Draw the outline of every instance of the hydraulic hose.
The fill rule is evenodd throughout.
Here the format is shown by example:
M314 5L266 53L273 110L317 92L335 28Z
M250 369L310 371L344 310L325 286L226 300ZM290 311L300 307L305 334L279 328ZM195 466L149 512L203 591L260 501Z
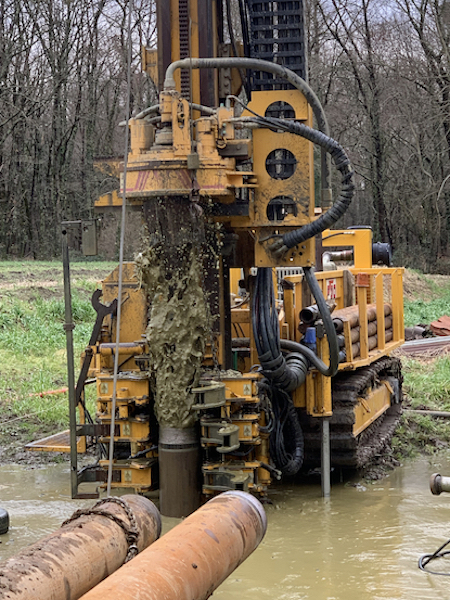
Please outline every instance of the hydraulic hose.
M275 423L274 430L270 437L270 454L273 459L276 466L284 476L293 476L299 471L303 464L304 456L304 439L298 415L289 394L282 390L276 388L272 388L272 403L274 408L275 418Z
M299 471L303 464L304 456L304 439L298 415L291 398L289 394L283 390L275 386L267 379L264 379L258 383L258 394L262 400L266 399L273 411L271 418L273 422L270 432L270 455L280 475L293 476Z
M319 234L334 225L337 221L346 211L350 205L353 198L355 188L350 160L342 146L330 137L299 122L270 118L255 117L246 119L247 122L252 122L272 129L286 131L300 136L322 147L332 157L336 167L340 172L342 177L341 184L342 186L340 196L330 209L316 220L298 229L285 234L273 236L276 240L269 245L269 249L275 258L280 258L291 248Z
M309 364L307 359L295 350L292 356L284 357L281 351L278 315L276 308L271 268L259 268L258 270L253 298L252 315L252 323L256 347L263 373L275 386L287 391L293 391L304 383Z
M281 348L291 353L299 353L309 360L323 376L333 377L337 373L339 362L339 343L329 308L314 274L311 267L304 267L304 275L312 294L316 301L324 326L327 337L329 348L330 361L328 366L320 359L316 356L314 352L305 346L296 342L288 340L280 340Z
M330 136L329 125L323 108L318 98L307 82L292 71L281 65L258 59L241 57L235 58L191 58L189 57L172 63L167 67L164 84L164 90L171 90L175 89L174 72L178 69L226 68L235 68L252 69L272 73L286 80L298 90L302 92L312 109L318 125L318 129L328 137ZM329 155L323 152L321 167L322 191L322 197L324 200L331 195L331 161Z

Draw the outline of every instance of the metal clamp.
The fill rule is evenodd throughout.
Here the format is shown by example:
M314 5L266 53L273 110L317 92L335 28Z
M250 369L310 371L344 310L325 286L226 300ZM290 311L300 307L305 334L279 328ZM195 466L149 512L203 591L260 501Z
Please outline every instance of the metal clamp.
M224 454L229 453L239 448L240 444L239 439L239 427L220 420L214 421L203 419L200 422L202 429L203 436L201 438L202 444L210 444L217 445L216 450L220 453Z
M225 383L214 381L201 383L200 381L200 386L191 390L191 393L195 395L196 402L192 405L192 409L197 410L206 410L223 406L226 404L225 387Z

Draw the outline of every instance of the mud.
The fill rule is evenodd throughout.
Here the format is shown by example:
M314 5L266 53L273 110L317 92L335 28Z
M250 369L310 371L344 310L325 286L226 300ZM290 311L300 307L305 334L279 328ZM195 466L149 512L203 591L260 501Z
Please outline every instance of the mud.
M152 376L151 382L155 400L155 412L160 426L180 428L192 427L195 418L190 409L195 400L189 391L198 383L201 365L210 328L209 312L202 286L203 272L198 250L193 244L186 244L175 250L175 259L169 266L166 253L157 247L152 247L137 257L136 262L139 276L148 294L150 306L149 322L146 333L149 343L150 361Z

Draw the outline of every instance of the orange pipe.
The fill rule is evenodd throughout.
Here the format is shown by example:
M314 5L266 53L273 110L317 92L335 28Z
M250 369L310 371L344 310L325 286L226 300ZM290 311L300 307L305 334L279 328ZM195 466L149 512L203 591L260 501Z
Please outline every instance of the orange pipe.
M121 526L109 518L98 514L80 516L53 533L0 564L0 597L15 600L76 600L120 567L125 561L129 546L125 533ZM136 546L141 551L155 541L160 535L161 523L159 512L151 501L143 497L135 495L127 495L122 497L126 502L135 518L138 535ZM129 519L123 507L115 503L107 502L96 508L123 521L125 525L129 525Z
M233 491L224 493L211 500L176 526L158 541L82 597L82 600L102 600L106 598L126 600L204 600L257 548L265 533L267 524L264 509L258 500L249 494L243 492Z
M31 393L30 392L29 397L35 396L39 396L42 397L48 395L66 393L69 389L66 387L54 390L43 391L45 392Z

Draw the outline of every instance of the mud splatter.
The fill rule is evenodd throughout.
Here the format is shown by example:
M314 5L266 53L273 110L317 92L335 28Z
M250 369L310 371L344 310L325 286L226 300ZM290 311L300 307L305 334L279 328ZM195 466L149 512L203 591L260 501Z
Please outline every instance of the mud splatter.
M152 246L136 258L136 266L142 283L148 294L150 306L149 321L146 333L151 358L150 367L152 374L151 383L155 399L155 413L160 425L179 428L192 427L196 415L191 413L193 398L189 390L198 383L206 343L210 335L210 316L202 285L203 275L202 261L198 247L190 242L172 249L169 265L167 250L160 245Z

